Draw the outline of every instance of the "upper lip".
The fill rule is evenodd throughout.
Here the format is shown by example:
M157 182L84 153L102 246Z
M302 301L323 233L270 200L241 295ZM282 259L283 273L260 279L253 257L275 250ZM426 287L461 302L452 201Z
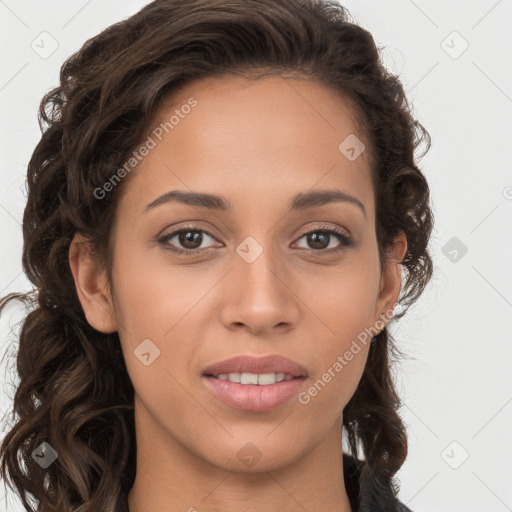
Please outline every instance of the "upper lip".
M308 373L306 369L298 363L285 357L277 355L273 355L262 357L255 357L248 355L241 355L210 365L203 370L203 375L209 375L218 376L219 374L240 373L253 373L257 374L274 373L282 373L289 374L295 377L307 377Z

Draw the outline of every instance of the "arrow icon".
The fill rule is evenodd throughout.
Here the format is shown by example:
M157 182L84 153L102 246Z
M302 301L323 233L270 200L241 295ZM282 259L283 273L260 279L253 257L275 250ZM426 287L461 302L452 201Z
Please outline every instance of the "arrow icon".
M31 41L30 46L31 48L40 58L45 59L49 58L58 49L59 45L58 41L49 33L46 30L40 33Z
M237 458L247 466L249 467L254 465L262 458L262 454L258 448L252 443L247 443L237 452Z
M251 263L259 257L263 251L263 249L257 241L253 237L249 236L242 240L235 250L246 263ZM249 247L249 243L251 244Z
M442 253L453 263L457 263L466 255L468 251L468 247L458 238L454 236L442 247Z
M365 146L363 142L354 134L349 134L338 146L339 151L350 161L356 160L365 150Z
M134 355L146 366L151 365L160 355L160 350L157 345L148 338L142 341L134 350Z
M45 469L49 467L58 457L58 454L49 443L43 441L40 445L35 448L31 455L32 459L37 462L39 466Z
M446 37L440 44L441 48L449 55L451 59L458 59L469 47L469 43L458 31L454 31L449 34Z
M465 448L457 441L452 441L441 453L441 457L445 462L448 466L454 470L458 469L468 458L469 454Z

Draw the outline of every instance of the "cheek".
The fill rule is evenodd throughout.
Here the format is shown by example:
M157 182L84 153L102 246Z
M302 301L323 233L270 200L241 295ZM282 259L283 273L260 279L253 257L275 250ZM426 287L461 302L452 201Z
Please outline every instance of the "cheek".
M209 290L213 288L218 278L205 274L201 279L191 271L183 272L178 269L171 272L168 268L159 273L156 268L151 270L137 273L129 281L125 281L117 290L121 304L117 312L117 317L127 332L126 336L131 339L131 344L146 338L151 338L159 345L161 349L173 339L179 339L186 336L187 343L191 343L192 339L202 332L204 335L204 322L213 319L213 311L205 309L210 302L205 296Z
M310 427L317 419L319 414L323 415L323 421L330 423L336 420L356 390L366 363L371 341L369 328L373 324L371 314L373 303L367 287L363 286L364 277L351 274L343 283L332 282L323 288L323 293L315 292L315 312L325 326L315 320L317 326L314 338L314 351L309 354L313 361L310 382L298 398L303 407L304 418L308 418ZM310 325L309 331L314 332Z
M186 310L190 310L197 295L200 291L200 283L191 278L194 272L187 272L177 267L173 268L165 264L165 260L152 257L152 253L158 253L158 248L147 251L134 247L123 252L121 247L116 252L116 262L113 272L113 280L117 299L116 318L133 338L156 336L161 337L176 323Z
M316 367L307 386L298 398L301 404L316 409L329 410L333 420L341 412L356 390L364 369L368 355L371 337L366 338L363 342L356 337L352 339L339 339L337 343L330 346L317 347L322 353L322 364Z
M310 414L315 415L314 411L322 410L334 420L350 399L357 387L365 366L369 350L374 319L375 304L378 287L378 269L373 262L366 263L362 262L324 277L317 275L315 279L304 280L303 293L304 302L310 307L310 323L306 329L311 332L316 331L313 356L315 361L312 382L298 400L307 407L311 407ZM317 329L312 329L315 322ZM306 327L308 321L304 320Z
M116 318L120 328L119 332L128 371L135 388L143 394L145 389L151 395L156 389L160 393L169 387L170 378L169 373L176 376L181 382L190 370L189 366L191 358L201 340L200 334L204 332L204 321L212 311L205 311L201 298L219 280L206 274L199 278L193 269L187 270L160 264L148 264L146 255L127 250L125 255L119 254L113 274L116 302Z
M299 294L311 317L316 317L319 323L323 325L324 334L333 336L340 340L344 340L356 336L362 330L373 322L379 283L378 269L376 261L364 261L364 254L352 259L335 268L314 268L306 273L302 273L296 277L295 289L300 290Z

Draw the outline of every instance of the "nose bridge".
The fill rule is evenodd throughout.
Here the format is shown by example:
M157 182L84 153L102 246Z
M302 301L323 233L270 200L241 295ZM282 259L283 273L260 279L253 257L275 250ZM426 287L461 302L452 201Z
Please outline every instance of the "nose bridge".
M230 282L229 296L224 312L224 321L231 323L243 323L253 330L264 330L282 324L293 324L298 319L298 307L295 301L295 297L286 283L288 273L284 269L285 265L278 258L279 251L271 245L271 236L266 236L264 242L260 243L255 237L249 236L237 246Z
M250 235L236 248L237 256L235 267L237 277L243 284L242 288L246 290L246 294L254 303L262 300L270 306L272 302L277 296L282 294L283 285L276 275L279 264L276 260L276 248L272 247L272 243L268 235L262 244Z

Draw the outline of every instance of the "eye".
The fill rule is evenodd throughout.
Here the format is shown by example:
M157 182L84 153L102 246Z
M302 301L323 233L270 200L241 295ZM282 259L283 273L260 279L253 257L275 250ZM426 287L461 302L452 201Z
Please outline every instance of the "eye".
M187 226L180 229L173 231L158 238L158 243L167 249L180 254L195 254L214 246L201 247L204 241L208 242L208 238L215 240L215 238L206 231L196 226ZM316 253L330 253L342 250L353 245L353 241L351 237L342 231L331 227L321 227L310 231L302 235L299 240L306 238L306 242L313 247L300 247ZM338 246L330 247L335 240L339 242Z
M321 227L310 231L301 236L299 240L300 240L306 237L306 243L311 245L313 247L306 247L304 248L314 252L324 252L328 253L340 251L345 249L353 244L353 240L350 236L338 229L330 227ZM331 242L336 242L333 238L337 239L341 243L337 246L331 247Z
M158 243L166 246L167 249L179 253L195 253L200 252L206 247L201 247L201 245L205 240L204 233L208 239L209 238L214 239L214 237L204 230L196 226L187 226L185 227L162 236L158 239ZM167 247L170 245L175 245L170 242L176 237L176 244L180 244L179 248Z

